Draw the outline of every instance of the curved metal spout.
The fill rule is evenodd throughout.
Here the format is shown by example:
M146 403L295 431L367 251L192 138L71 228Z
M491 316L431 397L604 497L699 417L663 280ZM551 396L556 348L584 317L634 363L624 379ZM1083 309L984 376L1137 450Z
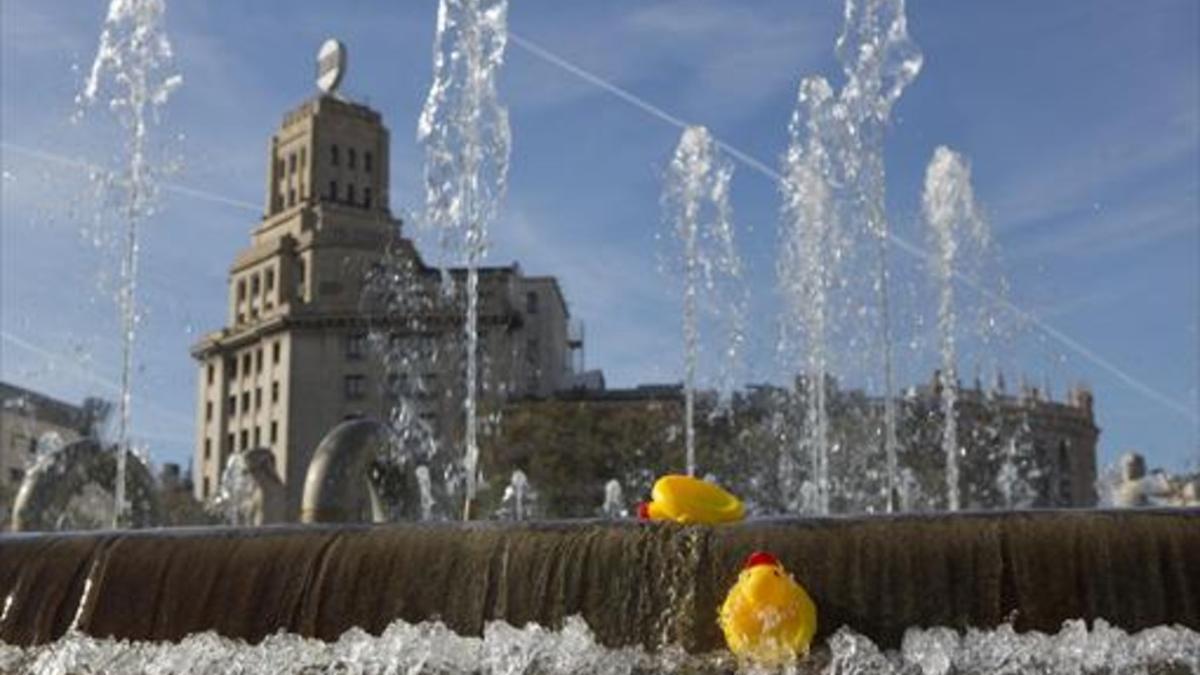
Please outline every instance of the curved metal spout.
M115 493L117 455L115 451L103 448L96 439L86 438L71 443L43 458L29 471L21 485L13 506L12 528L16 531L58 530L71 525L63 521L73 498L82 494L92 482L110 494ZM126 478L129 503L129 526L135 528L155 526L161 522L160 510L152 474L136 455L129 453Z
M359 522L369 520L382 523L386 520L385 511L369 476L372 462L387 451L389 443L389 432L386 426L376 420L356 419L343 422L330 431L322 440L313 456L306 474L300 517L302 523Z

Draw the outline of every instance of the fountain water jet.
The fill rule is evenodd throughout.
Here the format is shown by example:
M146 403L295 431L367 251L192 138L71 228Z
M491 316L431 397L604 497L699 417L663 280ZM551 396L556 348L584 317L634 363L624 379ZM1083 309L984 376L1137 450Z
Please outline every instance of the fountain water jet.
M614 519L624 518L628 515L623 490L620 482L615 479L611 479L605 483L604 500L599 513L605 518Z
M793 354L804 343L802 370L806 379L804 444L810 457L809 492L814 495L813 510L826 514L834 478L844 483L847 477L831 475L829 438L825 388L834 357L826 345L836 335L845 331L846 356L877 351L883 376L884 414L881 435L887 470L886 505L890 511L897 507L899 476L889 291L888 242L891 237L885 211L884 131L893 105L921 70L922 53L908 37L903 0L848 0L836 51L847 80L837 94L823 77L808 77L801 84L796 108L789 126L790 144L779 179L784 197L779 274L785 300L782 351ZM860 252L859 240L871 241L876 254L872 261ZM874 345L858 345L861 334L877 335ZM871 270L865 275L852 264L862 255L859 267ZM788 335L798 325L804 326L799 335ZM868 310L873 304L876 314L873 320ZM805 227L817 227L816 233L804 231Z
M420 466L416 468L415 473L418 485L421 514L421 520L426 521L432 520L433 516L433 510L435 503L432 488L432 483L428 466Z
M183 81L179 75L166 73L171 69L172 49L163 25L166 0L111 0L100 38L100 43L83 91L76 100L89 106L104 94L106 76L111 77L113 90L106 101L127 131L126 148L128 155L127 174L121 182L125 192L123 214L126 220L118 296L122 347L119 409L116 443L118 449L113 527L121 527L126 507L126 459L132 422L132 394L133 354L138 314L136 299L140 224L152 214L157 190L155 172L149 164L147 148L149 124L158 120L158 110Z
M672 233L682 247L683 305L684 389L685 399L684 426L687 475L695 475L695 401L696 375L700 336L699 327L700 295L703 291L710 308L715 308L717 287L741 278L741 263L735 249L729 191L732 165L720 156L708 130L697 125L684 129L670 165L663 196L663 203L673 224ZM734 300L726 310L730 321L727 363L736 360L741 340L740 304Z
M807 511L827 513L829 509L828 448L828 419L825 402L826 382L829 371L826 336L829 319L829 297L840 271L838 267L844 242L832 199L830 184L830 159L821 140L821 127L831 101L832 92L823 78L807 78L801 84L796 108L789 124L790 142L784 161L781 189L783 196L781 241L777 272L785 306L780 348L785 355L790 354L807 383L804 399L803 431L795 455L784 451L785 498L790 498L792 510L800 506L795 500L801 493L801 485L795 478L804 454L810 459L808 491L812 496L804 506Z
M477 488L478 449L476 412L478 389L478 265L488 250L487 226L494 217L506 186L511 137L506 109L500 104L496 88L496 76L502 63L507 37L507 0L440 0L434 51L434 78L418 123L418 140L425 145L426 222L440 231L444 250L458 252L467 264L464 332L466 356L465 428L464 455L465 487L464 518L469 517Z
M448 479L438 485L447 488L453 475L452 462L441 450L439 439L431 425L421 416L423 400L452 398L453 391L438 386L448 369L451 350L441 348L431 334L437 334L437 327L430 318L452 311L429 278L420 270L411 241L404 239L398 229L380 264L368 273L361 302L362 313L370 319L369 344L382 363L381 393L391 406L386 420L393 437L388 453L375 459L395 473L415 470L420 498L420 512L405 508L409 516L429 520L439 499L435 495L431 468ZM448 489L441 489L438 496L445 497Z
M933 271L939 285L938 325L940 337L942 363L940 372L941 408L943 419L942 447L945 458L945 473L948 509L953 511L961 508L959 458L961 449L957 428L957 403L958 385L956 358L956 317L954 297L954 283L956 268L963 253L960 249L961 241L966 239L983 243L988 239L986 226L976 204L970 178L970 169L962 156L942 146L937 148L927 168L924 187L923 208L930 227L937 255L934 260Z
M117 457L126 451L120 448L105 448L97 439L85 438L68 444L55 451L39 457L26 474L14 502L12 512L12 530L17 531L35 531L69 529L94 529L108 524L94 521L99 517L110 518L107 506L116 504L110 497L115 493L119 462ZM161 512L153 477L148 467L134 454L131 462L126 463L130 511L126 523L129 527L149 527L161 522Z
M897 507L898 471L896 423L890 306L889 246L890 234L885 208L884 130L889 120L891 108L906 88L920 72L923 62L921 51L908 37L904 0L848 0L845 5L845 22L835 50L847 79L838 99L849 113L846 117L845 147L836 155L846 161L845 175L852 188L855 207L868 235L875 239L877 254L874 285L878 307L878 347L884 379L884 405L883 438L887 471L887 509L892 512Z
M287 521L286 490L275 468L274 454L267 448L256 448L238 452L230 455L216 492L207 506L208 510L217 514L224 522L234 526L252 525L257 526Z
M504 520L520 521L531 520L535 517L537 494L530 484L526 474L518 469L512 472L509 483L506 487L501 502L501 506L497 513L498 518Z

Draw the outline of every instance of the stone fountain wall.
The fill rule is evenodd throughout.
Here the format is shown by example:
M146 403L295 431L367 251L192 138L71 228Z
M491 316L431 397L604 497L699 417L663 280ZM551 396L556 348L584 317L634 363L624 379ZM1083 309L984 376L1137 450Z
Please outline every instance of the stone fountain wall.
M605 645L680 643L692 652L722 648L715 611L749 551L772 550L810 591L820 609L820 638L846 624L884 646L896 646L908 626L990 627L1011 619L1019 630L1054 631L1069 618L1102 618L1129 631L1169 623L1200 629L1200 510L1067 511L803 520L778 518L716 528L588 521L518 524L436 524L329 526L13 535L0 538L0 640L21 646L55 640L72 626L94 636L171 641L205 629L254 642L279 630L330 640L356 625L376 634L396 618L411 622L439 619L458 632L477 636L489 619L559 626L568 615L581 614Z

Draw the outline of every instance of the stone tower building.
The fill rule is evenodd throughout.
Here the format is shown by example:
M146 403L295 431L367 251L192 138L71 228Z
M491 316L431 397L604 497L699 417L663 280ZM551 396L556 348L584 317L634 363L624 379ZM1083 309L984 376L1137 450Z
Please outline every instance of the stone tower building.
M415 343L447 345L462 332L462 313L452 299L421 310L421 317L399 316L394 305L369 302L364 292L369 274L402 259L419 289L410 292L444 299L443 278L461 278L462 270L443 272L425 265L389 210L389 133L376 110L323 93L288 113L268 144L265 213L230 268L227 326L202 338L191 350L199 365L194 481L196 497L206 500L217 490L223 468L232 453L258 447L270 448L288 494L288 513L295 518L309 461L322 436L343 419L362 415L388 419L397 380L424 377L423 389L435 388L439 372L401 372L386 364L377 345L390 343L393 353ZM481 349L484 365L481 389L505 396L547 395L565 385L571 365L567 307L554 277L526 277L515 265L481 269ZM451 442L461 407L461 394L438 397L424 390L417 403L424 426Z

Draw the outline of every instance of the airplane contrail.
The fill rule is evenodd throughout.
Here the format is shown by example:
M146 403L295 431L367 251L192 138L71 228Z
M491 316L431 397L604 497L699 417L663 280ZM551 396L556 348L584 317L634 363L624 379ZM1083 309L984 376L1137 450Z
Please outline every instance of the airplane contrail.
M0 140L0 148L45 161L88 171L93 171L113 175L111 169L84 160ZM246 201L228 197L210 191L194 188L174 182L167 181L159 183L164 191L170 192L261 214L262 206Z

